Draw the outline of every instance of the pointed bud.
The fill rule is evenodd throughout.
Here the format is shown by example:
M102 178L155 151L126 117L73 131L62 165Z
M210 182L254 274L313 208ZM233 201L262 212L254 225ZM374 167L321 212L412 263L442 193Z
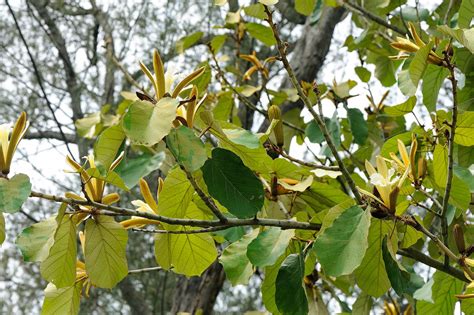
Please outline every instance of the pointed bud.
M422 179L424 178L426 174L427 164L426 160L424 157L420 157L418 160L418 179Z
M458 250L461 254L465 252L465 243L463 231L460 225L459 224L455 224L453 228L453 232L456 245L458 249Z
M391 214L394 214L396 211L397 200L400 190L399 186L395 186L395 188L390 192L389 199L390 200L389 209Z
M281 111L279 107L275 105L271 105L268 110L268 116L270 121L277 120L279 120L278 121L273 130L275 137L277 146L281 148L284 144L284 140L283 125L281 117Z

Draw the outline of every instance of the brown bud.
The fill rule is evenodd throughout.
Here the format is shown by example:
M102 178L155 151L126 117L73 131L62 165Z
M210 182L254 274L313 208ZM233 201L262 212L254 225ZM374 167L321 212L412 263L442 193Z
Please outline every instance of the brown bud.
M456 245L458 249L458 250L461 254L465 252L466 248L465 249L465 244L463 231L460 225L459 224L455 224L453 228L453 232Z
M277 146L281 148L284 144L284 140L283 125L281 115L281 111L279 107L275 105L271 105L268 110L268 116L270 121L274 120L278 120L278 121L273 130L273 134L274 133Z
M394 214L396 211L397 200L400 189L397 185L390 193L389 197L390 199L389 209L391 214Z

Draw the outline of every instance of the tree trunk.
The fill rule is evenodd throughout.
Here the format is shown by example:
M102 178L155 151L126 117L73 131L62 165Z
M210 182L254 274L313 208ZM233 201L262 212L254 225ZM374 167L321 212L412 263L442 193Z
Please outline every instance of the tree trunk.
M178 280L173 299L173 306L170 314L176 314L179 312L187 312L194 314L198 311L205 315L211 314L218 294L222 288L225 278L224 270L220 264L216 261L211 265L201 277L193 277L189 279L182 277Z

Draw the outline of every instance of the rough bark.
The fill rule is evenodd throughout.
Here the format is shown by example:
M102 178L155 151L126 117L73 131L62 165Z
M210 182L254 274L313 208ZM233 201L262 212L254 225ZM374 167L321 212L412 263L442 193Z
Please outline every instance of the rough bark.
M222 267L217 261L200 277L193 277L189 279L183 277L178 280L173 299L173 306L170 314L176 314L179 312L187 312L194 314L198 311L205 315L211 314L218 294L222 288L225 279L225 275Z

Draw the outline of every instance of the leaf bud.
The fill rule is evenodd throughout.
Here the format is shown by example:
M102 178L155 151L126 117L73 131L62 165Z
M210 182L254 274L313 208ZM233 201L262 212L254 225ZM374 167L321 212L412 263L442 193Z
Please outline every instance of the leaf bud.
M274 133L277 146L281 148L284 144L284 140L283 125L281 117L281 111L279 107L275 105L271 105L268 110L268 116L270 121L277 120L279 120L278 121L274 127L273 132Z

